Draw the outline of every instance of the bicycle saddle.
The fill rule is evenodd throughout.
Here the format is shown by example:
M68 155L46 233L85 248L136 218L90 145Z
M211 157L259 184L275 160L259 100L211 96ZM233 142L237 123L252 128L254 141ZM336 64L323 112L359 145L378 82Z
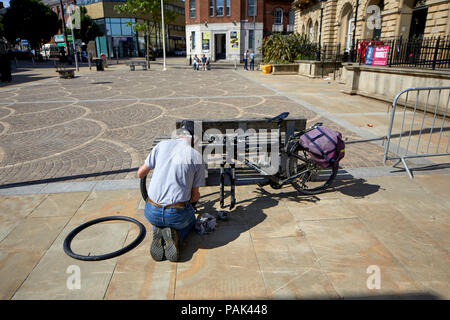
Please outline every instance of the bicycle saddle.
M284 112L272 118L269 118L266 122L266 123L270 123L272 121L280 121L285 118L289 115L289 112Z

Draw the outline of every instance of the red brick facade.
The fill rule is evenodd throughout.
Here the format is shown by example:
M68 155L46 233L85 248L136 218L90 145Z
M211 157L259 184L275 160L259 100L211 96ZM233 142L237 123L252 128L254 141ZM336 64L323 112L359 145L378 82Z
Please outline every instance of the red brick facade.
M216 0L214 0L214 16L209 16L209 0L185 0L185 9L186 25L208 23L221 23L244 22L253 22L253 16L248 16L248 0L230 0L230 15L227 16L224 9L224 16L216 16L215 12ZM257 4L256 15L256 23L264 22L264 33L268 34L272 32L272 26L274 22L274 10L280 7L283 11L283 30L286 31L289 20L289 12L291 9L292 0L280 0L276 1L266 0L256 0ZM195 1L196 7L196 14L195 18L190 18L190 1ZM226 0L223 1L225 7Z

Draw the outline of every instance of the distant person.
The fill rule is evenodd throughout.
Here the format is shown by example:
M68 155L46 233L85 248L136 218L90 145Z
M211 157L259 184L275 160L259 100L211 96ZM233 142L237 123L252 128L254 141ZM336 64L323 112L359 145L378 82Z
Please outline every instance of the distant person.
M192 65L193 65L193 69L195 70L199 70L199 66L200 60L197 55L198 54L195 54Z
M244 60L244 69L247 70L248 70L248 60L249 54L247 49L244 53L243 62Z
M254 71L254 65L255 53L252 51L250 54L250 70Z
M206 71L206 67L207 59L205 55L204 53L201 60L202 60L202 68L205 72Z

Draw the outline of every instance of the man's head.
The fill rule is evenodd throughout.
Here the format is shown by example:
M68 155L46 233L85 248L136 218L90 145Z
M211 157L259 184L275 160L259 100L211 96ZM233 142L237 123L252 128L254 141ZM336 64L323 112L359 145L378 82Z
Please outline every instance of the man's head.
M190 120L182 120L180 127L177 131L177 136L184 139L190 143L193 148L200 140L199 137L195 135L195 126L194 121Z

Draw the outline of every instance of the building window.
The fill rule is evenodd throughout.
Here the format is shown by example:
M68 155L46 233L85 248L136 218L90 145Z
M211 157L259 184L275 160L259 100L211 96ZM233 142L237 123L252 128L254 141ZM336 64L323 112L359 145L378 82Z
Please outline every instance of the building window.
M214 0L209 0L209 16L212 17L214 16Z
M196 16L196 7L195 0L190 0L189 7L190 5L190 18L195 18Z
M254 48L254 30L249 30L249 35L248 48L253 50Z
M256 0L248 0L248 16L256 16Z
M223 16L224 14L224 4L223 0L216 0L216 16Z
M226 0L226 15L229 16L230 16L230 0Z
M295 23L295 11L291 9L289 12L289 25L294 25Z
M192 31L191 34L191 49L195 49L196 45L195 47L195 31Z
M276 8L274 12L274 24L282 24L283 22L283 10L280 8Z

